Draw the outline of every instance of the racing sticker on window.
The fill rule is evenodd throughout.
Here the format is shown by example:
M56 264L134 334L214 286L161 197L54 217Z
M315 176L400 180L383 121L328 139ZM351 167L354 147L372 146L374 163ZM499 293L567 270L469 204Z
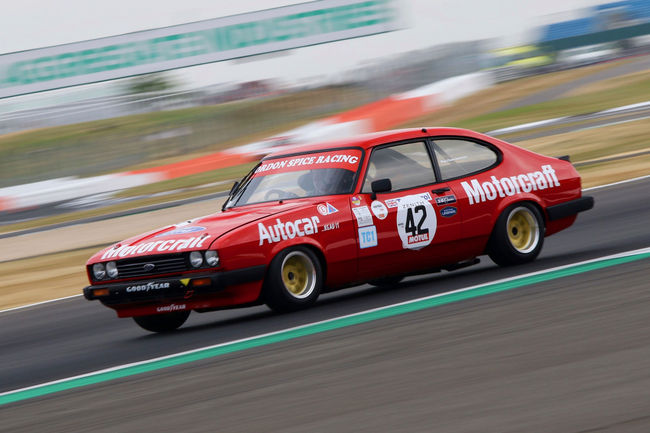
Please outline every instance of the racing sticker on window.
M363 206L359 207L351 208L356 218L358 227L362 227L372 225L373 221L372 220L372 216L368 207L369 206Z
M373 225L369 226L358 228L359 241L359 245L360 249L368 248L377 246L377 234L376 227Z
M430 202L419 195L413 195L404 197L399 200L397 215L397 229L404 248L418 250L428 245L433 241L437 226L437 220L434 209Z
M255 177L284 172L316 169L335 168L339 168L356 171L361 158L361 151L357 149L343 149L334 151L304 154L285 158L272 159L263 161L256 169L254 175Z

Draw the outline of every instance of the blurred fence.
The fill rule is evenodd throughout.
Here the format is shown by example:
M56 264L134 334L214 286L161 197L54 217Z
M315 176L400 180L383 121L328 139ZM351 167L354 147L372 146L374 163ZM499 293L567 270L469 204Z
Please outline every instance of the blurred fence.
M203 90L176 93L135 95L95 99L43 109L11 113L0 119L0 153L0 187L4 187L66 176L89 176L137 167L152 161L181 159L191 153L209 152L278 134L304 123L380 99L393 93L407 90L449 77L477 70L480 43L471 42L413 52L381 61L351 72L345 84L320 88L287 91L282 89L270 90L255 98L223 103L213 103L224 99L224 93L213 93Z

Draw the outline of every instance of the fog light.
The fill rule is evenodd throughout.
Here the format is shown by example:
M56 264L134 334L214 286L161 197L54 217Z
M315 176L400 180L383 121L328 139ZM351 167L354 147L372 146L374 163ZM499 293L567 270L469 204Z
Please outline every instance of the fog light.
M94 289L93 292L94 297L107 296L109 295L109 289L105 288L101 288L103 289Z
M217 266L219 263L219 258L216 250L210 250L205 252L205 259L207 264L212 267Z
M203 263L203 257L200 251L194 251L192 252L191 252L189 257L191 266L195 268L196 268L200 267Z
M105 267L103 263L95 263L92 268L95 279L100 280L104 279L106 275L106 272Z

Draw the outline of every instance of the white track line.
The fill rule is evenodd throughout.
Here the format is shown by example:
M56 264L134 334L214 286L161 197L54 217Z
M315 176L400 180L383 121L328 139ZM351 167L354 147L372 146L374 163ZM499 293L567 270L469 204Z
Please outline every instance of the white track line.
M41 305L55 302L74 298L81 296L83 295L81 294L76 294L78 295L73 295L65 297L48 300L31 304L15 307L3 310L0 310L0 314L7 312L19 310L28 308Z
M17 307L9 308L11 309L0 310L0 314L7 312L24 309L45 304L74 298L82 296L82 294L78 294L60 298L49 300ZM637 181L645 179L650 178L650 175L647 175L639 177L608 184L586 188L581 191L585 192L608 187Z
M535 128L557 122L572 118L573 116L564 116L562 117L547 119L502 128L490 131L485 134L490 135L499 135L509 133L522 131ZM638 109L650 106L650 101L644 101L644 102L622 106L600 111L592 114L594 119L601 115L608 114L614 114L623 111L630 110L634 111Z
M603 127L618 125L626 123L638 121L643 120L650 118L650 116L645 116L641 117L638 117L631 119L616 121L600 124L585 127L572 130L571 132L578 132L588 130L597 129Z
M629 183L645 179L650 178L650 175L647 175L639 177L616 182L604 185L601 185L583 189L582 191L584 192L599 189L605 188L617 185Z

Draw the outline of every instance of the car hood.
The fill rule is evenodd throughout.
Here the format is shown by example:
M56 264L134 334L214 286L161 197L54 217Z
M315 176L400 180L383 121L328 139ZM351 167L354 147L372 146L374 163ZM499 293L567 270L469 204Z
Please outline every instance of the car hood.
M95 254L87 263L91 264L95 262L161 254L167 254L207 249L213 241L232 230L265 217L284 212L305 205L305 203L297 202L287 202L281 203L275 202L230 209L226 211L197 218L161 228L121 241Z

